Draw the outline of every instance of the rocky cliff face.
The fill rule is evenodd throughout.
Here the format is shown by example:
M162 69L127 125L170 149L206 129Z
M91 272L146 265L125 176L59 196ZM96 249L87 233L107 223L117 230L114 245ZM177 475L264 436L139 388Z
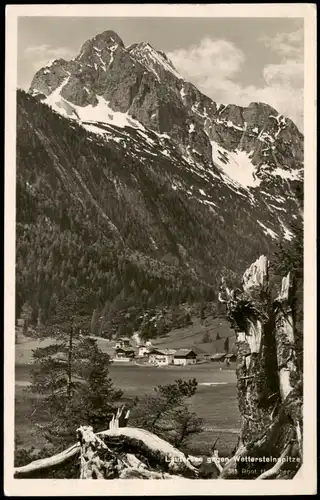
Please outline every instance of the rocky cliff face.
M87 120L114 124L113 112L120 112L136 120L146 128L158 133L169 135L171 142L192 161L218 165L232 178L232 173L223 166L231 162L229 152L239 166L231 168L237 171L233 179L242 185L257 186L270 175L287 180L302 179L303 137L292 121L280 115L270 106L260 103L252 103L246 108L233 105L219 105L203 94L193 85L187 82L178 73L165 54L156 50L148 43L134 44L126 48L117 34L111 31L107 31L87 41L81 48L79 55L70 61L57 60L37 72L31 84L30 93L41 97L56 110L70 117L75 117L81 121Z

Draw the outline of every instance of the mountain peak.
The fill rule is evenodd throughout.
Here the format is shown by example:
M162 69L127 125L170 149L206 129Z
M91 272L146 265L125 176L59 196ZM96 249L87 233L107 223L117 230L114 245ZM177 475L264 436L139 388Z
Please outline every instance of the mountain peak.
M82 60L82 57L87 55L91 53L93 49L101 51L108 50L112 49L113 50L118 47L124 48L124 44L122 40L117 33L111 30L106 30L108 31L103 32L88 40L82 45L78 58Z
M175 68L172 63L164 53L155 49L149 42L140 42L142 43L133 44L127 49L130 53L138 62L144 66L155 75L158 81L162 80L169 75L169 77L173 75L174 78L183 79L180 75Z
M83 44L80 54L70 61L57 60L38 71L33 80L30 91L38 99L45 99L47 103L59 112L83 121L111 123L128 123L128 117L157 133L166 133L188 160L216 165L238 184L256 187L274 170L285 176L297 177L303 160L303 139L291 122L270 106L259 102L251 102L247 108L233 104L225 105L216 103L202 93L193 85L184 80L164 53L157 50L147 41L126 46L115 31L108 30L97 35ZM279 165L285 166L283 173ZM294 173L286 172L292 168ZM243 167L238 168L239 161ZM243 177L244 171L249 175Z
M95 36L92 40L92 41L100 43L106 42L107 44L112 43L116 43L120 45L122 47L124 47L124 43L120 37L115 31L111 30L107 30Z

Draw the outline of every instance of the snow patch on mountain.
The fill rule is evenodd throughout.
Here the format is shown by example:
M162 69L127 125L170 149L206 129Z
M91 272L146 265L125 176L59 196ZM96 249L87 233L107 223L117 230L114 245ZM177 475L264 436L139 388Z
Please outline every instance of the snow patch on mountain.
M220 208L215 203L209 200L198 200L202 202L201 203L214 206L217 208Z
M156 144L155 140L150 138L145 132L142 131L144 130L139 129L138 131L140 135L142 135L145 140L152 146Z
M162 154L165 156L169 158L171 158L170 154L167 149L163 149L165 150L162 150Z
M53 67L51 66L58 60L56 59L52 59L48 61L44 67L47 68Z
M110 53L111 51L111 57L108 65L108 69L110 67L114 59L114 57L113 52L118 48L118 44L116 42L116 44L110 47L109 46Z
M282 168L278 167L277 167L273 170L272 175L281 177L282 179L291 180L302 180L302 172L299 170L286 170Z
M279 195L275 196L273 194L266 192L262 190L261 189L260 194L261 194L269 198L270 198L278 203L285 203L286 201L286 199L282 196Z
M279 114L277 115L269 115L269 118L272 118L276 120L277 121L278 129L275 133L275 137L277 137L281 131L285 128L286 128L286 118L283 116Z
M246 124L244 124L244 127L242 127L233 123L231 120L224 120L217 118L215 121L216 124L223 125L226 127L231 128L233 128L242 132L246 130ZM198 114L200 114L199 111Z
M184 102L184 97L185 99L186 94L184 86L183 86L180 91L180 95L183 102Z
M74 106L67 101L62 98L60 94L62 89L68 82L70 77L68 75L61 83L45 100L45 104L49 105L53 110L66 116L69 117L72 112L72 109L70 109ZM64 104L64 100L67 104L67 105L65 105ZM71 108L69 108L68 105L69 104L70 104Z
M261 221L257 220L257 222L263 229L264 234L271 237L273 239L278 239L278 235L272 230L264 225Z
M275 140L274 139L270 134L265 131L261 131L258 137L258 138L261 142L274 143Z
M290 231L279 217L278 219L281 226L282 230L284 234L284 239L288 240L289 242L292 239L293 235L291 231Z
M200 111L199 108L200 103L198 102L196 102L191 108L192 111L197 114L201 117L205 119L206 119L208 118L208 114L206 108L203 109L203 112ZM212 121L210 119L210 121L212 125ZM217 123L217 120L216 121Z
M96 54L100 62L99 66L104 70L102 71L106 71L107 69L106 65L102 58L100 54L101 51L100 51L96 53ZM111 58L109 62L108 67L110 66L113 60L113 52L111 52ZM98 66L97 63L94 63L95 70L97 70Z
M102 129L97 126L90 124L87 123L83 124L83 127L90 132L92 132L99 135L103 135L103 136L107 135L107 134L106 130Z
M52 107L56 111L70 118L74 118L82 122L93 122L110 124L119 127L119 128L130 127L138 129L145 130L142 124L138 121L132 118L128 113L124 113L117 111L111 109L108 102L102 96L97 96L98 102L97 106L89 105L83 107L71 103L61 96L61 91L68 81L67 77L62 83L45 101L45 103Z
M153 238L149 235L149 238L151 242L154 249L157 250L158 250L158 247L156 243Z
M165 71L170 73L180 80L184 80L183 78L169 62L157 51L148 43L144 42L145 43L140 44L130 51L131 55L137 59L140 63L144 65L146 69L154 73L158 80L161 81L159 73L158 74L159 67L162 67Z
M260 186L261 180L255 176L256 167L252 163L250 159L250 154L244 151L237 150L233 152L228 151L221 146L216 141L211 140L212 152L212 160L228 177L245 188L252 187Z
M35 97L35 96L42 95L43 93L36 89L32 89L30 92L31 95Z

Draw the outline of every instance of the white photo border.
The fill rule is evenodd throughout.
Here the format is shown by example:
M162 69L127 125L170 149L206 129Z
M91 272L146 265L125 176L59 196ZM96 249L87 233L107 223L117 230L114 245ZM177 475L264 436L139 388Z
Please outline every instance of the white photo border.
M4 490L7 496L138 496L142 495L159 496L194 495L198 496L273 494L282 495L315 494L317 490L316 462L316 244L316 4L211 4L207 5L173 4L53 5L6 5L5 103L5 260L4 271L5 283L4 306ZM304 91L305 178L304 182L305 204L305 227L304 260L305 266L304 301L304 464L293 480L270 480L261 485L259 481L241 480L190 480L186 479L165 481L143 480L87 481L77 480L13 479L14 453L14 370L15 348L14 341L15 311L15 209L16 149L16 114L18 17L24 16L101 17L191 17L294 18L303 18L305 38L304 49L305 86Z

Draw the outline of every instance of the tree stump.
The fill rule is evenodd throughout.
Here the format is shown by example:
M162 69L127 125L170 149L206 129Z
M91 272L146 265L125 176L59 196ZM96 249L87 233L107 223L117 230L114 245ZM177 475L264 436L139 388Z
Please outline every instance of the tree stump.
M262 256L244 272L241 289L234 291L220 289L220 299L226 303L228 318L236 333L238 350L236 371L239 408L241 416L241 429L238 446L235 455L227 463L221 473L220 478L259 478L263 479L278 477L289 478L293 477L301 465L302 457L302 377L297 368L295 352L290 273L283 279L280 293L276 299L272 299L268 273L269 265L266 256Z

